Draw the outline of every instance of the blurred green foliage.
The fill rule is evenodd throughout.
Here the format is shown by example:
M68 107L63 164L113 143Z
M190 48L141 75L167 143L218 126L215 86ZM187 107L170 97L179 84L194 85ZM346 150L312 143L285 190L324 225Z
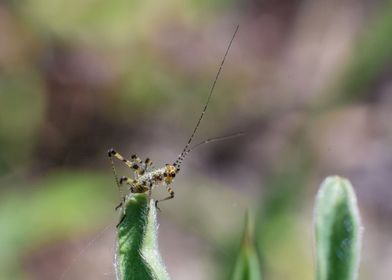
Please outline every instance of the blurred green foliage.
M123 139L125 143L139 137L130 128L166 119L170 131L177 130L172 120L194 125L194 118L184 118L196 104L203 104L211 75L196 72L197 62L186 68L171 62L180 54L162 50L170 42L163 40L166 34L197 33L212 22L227 22L229 17L239 20L231 8L241 14L242 5L233 1L81 1L43 0L10 1L6 9L1 6L1 28L9 29L21 40L12 40L12 36L0 42L13 50L23 45L10 61L8 52L0 56L0 279L30 279L25 275L21 259L29 251L51 242L60 242L72 236L92 231L104 222L112 220L113 206L117 201L115 185L110 178L109 166L101 175L107 145L117 145L113 140ZM252 202L256 207L256 244L261 260L259 263L268 279L310 279L309 256L304 254L303 225L299 222L305 199L307 182L313 178L316 163L312 146L307 141L308 124L317 116L305 111L304 123L293 129L294 135L277 166L260 176L261 195ZM332 83L325 90L333 101L321 105L349 106L373 93L369 90L391 62L392 1L380 1L378 10L361 33L341 71L337 71ZM88 163L71 162L66 171L57 163L51 162L45 157L47 135L42 130L54 127L63 132L65 123L69 121L71 135L81 120L71 122L67 116L59 121L60 128L56 127L48 112L55 97L65 98L75 92L72 104L87 96L84 102L92 107L84 107L79 111L92 113L87 125L91 130L101 130L107 138L96 136L89 139L89 131L81 137L89 145L96 144L99 154L90 154L82 150L81 155ZM213 235L207 221L212 222L210 207L227 204L225 199L253 196L241 187L235 190L221 190L209 181L204 188L199 181L189 186L198 189L199 200L206 203L201 207L186 200L177 204L191 213L184 214L177 222L183 225L193 223L199 226L201 240L212 243L221 279L230 274L234 259L238 232ZM210 109L217 113L207 126L214 133L238 125L247 112L236 115L230 108L244 104L259 105L255 100L260 91L258 84L249 86L254 93L242 100L241 77L223 76L214 97L220 101L212 101ZM69 56L56 54L56 46L60 44L66 54L75 52L98 53L97 58L114 62L104 70L115 77L101 89L88 96L91 84L84 87L73 81L67 81L67 74L84 75L79 65L64 73L56 68L64 67L61 58L68 61ZM280 24L271 13L266 17L246 22L245 28L252 31L241 39L271 32ZM254 45L245 47L235 63L240 68L247 55L252 55L255 62L264 59L258 56L263 47L255 40ZM259 6L253 3L253 10L242 16L251 17L252 12L268 10L268 1ZM253 65L248 71L258 79L268 74ZM220 194L200 199L211 188ZM267 109L251 107L255 116ZM43 156L38 157L37 144L43 145ZM233 216L225 217L224 207L217 220L229 219ZM186 57L194 58L193 51L185 49ZM218 158L213 164L220 165L225 159ZM216 67L207 70L214 74ZM73 151L65 146L65 153ZM90 65L92 74L97 69ZM106 95L101 99L100 90ZM230 208L232 215L237 208ZM196 191L186 193L194 196ZM261 27L267 26L268 32Z
M112 187L112 182L109 177L103 176L97 173L63 171L53 173L40 180L27 182L20 181L18 185L8 186L9 190L3 193L0 200L0 224L5 226L0 232L0 279L22 279L21 259L26 251L34 249L38 246L66 238L73 234L90 231L91 229L102 225L102 221L110 221L113 212L112 202L116 200Z
M34 142L38 134L40 126L43 120L45 103L42 82L34 72L30 71L25 73L8 73L0 76L0 175L11 171L14 166L22 166L28 163L32 155L32 150L34 147Z
M329 101L334 105L339 105L366 99L372 92L370 88L376 84L377 79L379 79L385 69L392 61L392 55L391 51L392 45L392 38L390 35L392 28L392 2L388 0L383 2L379 11L370 21L363 32L359 34L357 41L347 63L337 77L335 82L330 90Z
M316 274L318 280L355 280L358 276L362 229L355 192L348 180L337 176L325 178L317 194L314 213L316 236L317 261ZM157 233L156 210L153 199L148 206L148 194L136 194L126 202L125 215L118 228L118 247L117 270L121 279L168 279L166 270L162 263L159 250L157 246ZM242 243L238 251L231 279L236 280L262 280L257 248L254 244L253 229L253 219L246 217ZM287 240L287 228L289 234L293 233L287 226L287 221L277 220L281 227L279 230L275 225L267 224L275 230L274 234L285 233ZM266 255L274 251L275 244L271 248L262 248ZM270 243L280 243L279 237L273 241L270 236ZM275 262L281 264L281 259L277 258ZM265 238L263 232L260 237ZM289 250L290 246L284 249ZM264 246L269 246L266 242Z
M206 18L206 13L213 13L213 8L221 8L230 4L226 1L219 0L209 1L183 1L173 0L164 2L132 0L133 1L119 0L109 1L97 0L92 0L83 2L56 0L48 2L43 0L25 0L23 1L14 3L15 7L25 20L37 30L47 36L58 36L61 38L71 40L98 40L103 43L116 44L120 44L126 42L133 42L151 34L151 30L159 27L160 23L168 19L175 20L191 21L202 15Z

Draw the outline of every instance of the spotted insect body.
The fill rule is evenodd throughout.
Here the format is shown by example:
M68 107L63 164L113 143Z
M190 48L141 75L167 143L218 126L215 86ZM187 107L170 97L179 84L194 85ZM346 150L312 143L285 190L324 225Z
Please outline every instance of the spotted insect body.
M119 188L122 201L115 209L122 208L124 213L124 203L135 193L144 193L148 192L150 197L153 189L156 187L161 185L166 186L169 196L166 197L155 202L156 208L159 202L160 202L174 198L174 192L170 186L178 173L179 173L181 164L187 155L195 148L203 144L219 140L235 137L240 135L243 133L239 133L227 136L208 139L197 144L191 147L192 141L203 118L208 106L217 81L220 75L223 65L239 27L237 26L227 48L209 93L208 97L201 114L191 135L183 150L173 164L168 164L164 167L156 169L152 169L152 161L148 158L143 161L136 155L132 155L130 160L127 159L113 149L108 150L108 155L113 171L117 187ZM134 175L132 179L124 176L119 179L118 178L114 164L113 157L121 161L131 169L133 170ZM128 191L126 194L122 192L121 186L125 183L128 187ZM120 221L119 225L125 217L125 213Z
M168 164L166 167L153 170L147 172L140 176L136 179L130 179L126 177L121 177L119 183L121 184L125 182L132 188L136 191L133 191L130 189L132 193L139 193L145 191L137 191L144 187L153 188L159 185L166 184L171 184L178 171L173 165Z

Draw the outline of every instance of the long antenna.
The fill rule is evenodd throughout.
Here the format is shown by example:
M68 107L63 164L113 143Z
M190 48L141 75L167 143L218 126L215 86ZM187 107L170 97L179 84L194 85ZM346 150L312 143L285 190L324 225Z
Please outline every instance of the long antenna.
M191 152L196 148L200 146L205 144L214 142L219 141L226 140L244 135L246 133L242 132L240 132L233 134L224 136L216 137L207 139L193 146L184 152L184 157Z
M202 112L192 133L186 145L174 164L174 166L179 166L184 158L189 152L189 147L202 120L209 104L212 95L217 81L219 77L226 58L231 46L234 39L239 28L239 24L237 26L230 41L223 58L221 62L220 66L213 83L207 100L204 107Z

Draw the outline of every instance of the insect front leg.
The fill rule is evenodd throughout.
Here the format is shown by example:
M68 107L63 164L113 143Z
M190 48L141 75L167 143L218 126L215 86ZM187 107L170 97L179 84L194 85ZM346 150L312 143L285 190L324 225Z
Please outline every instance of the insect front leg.
M122 156L117 153L114 149L110 149L108 152L108 156L112 169L116 184L120 194L121 200L120 204L115 207L115 211L116 210L121 207L123 203L125 200L125 196L120 185L120 184L114 163L113 158L113 156L116 156L116 158L120 158L117 156L119 156L123 159L124 159Z
M123 157L122 155L117 152L112 148L113 149L109 149L108 153L108 157L111 164L116 184L119 190L121 198L121 202L115 209L119 209L125 200L125 195L120 185L121 185L121 180L118 179L118 176L115 167L113 159L113 157L125 163L127 166L135 171L135 176L138 176L140 168L140 164L136 162L139 158L135 155L132 156L132 161L129 160Z
M134 173L134 178L136 178L136 180L139 176L144 174L146 170L142 161L137 155L133 154L132 156L131 154L131 159L133 163L131 167L133 169Z
M153 167L153 163L151 159L150 158L146 158L143 164L144 168L146 172L152 167Z
M138 169L138 167L134 166L136 163L132 158L132 161L131 161L125 158L120 154L117 152L112 148L113 149L109 149L108 154L108 155L111 160L113 156L114 157L123 162L130 168L133 169ZM137 158L136 155L131 156Z
M130 189L132 193L132 188L136 183L137 185L137 180L132 179L125 176L122 176L119 181L119 182L121 186L124 182L125 183L130 186Z
M169 196L164 198L160 200L156 200L155 203L155 207L159 210L161 209L158 207L158 203L166 200L173 199L175 195L174 191L172 189L169 185L166 185L167 191L169 194Z

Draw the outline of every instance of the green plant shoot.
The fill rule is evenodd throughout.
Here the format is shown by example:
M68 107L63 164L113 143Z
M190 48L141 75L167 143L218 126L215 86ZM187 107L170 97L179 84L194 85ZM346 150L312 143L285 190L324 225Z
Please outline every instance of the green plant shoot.
M242 244L237 258L232 277L232 280L261 280L260 264L259 260L253 240L253 224L248 213L246 217L245 227Z
M125 203L125 217L118 227L117 239L116 272L117 280L170 280L169 276L162 261L158 248L157 235L157 231L156 208L153 200L149 201L147 194L135 194Z
M333 176L325 179L321 186L317 196L315 210L316 243L317 251L317 280L353 280L357 279L360 255L361 239L361 234L362 230L356 197L351 184L348 180L337 176Z

